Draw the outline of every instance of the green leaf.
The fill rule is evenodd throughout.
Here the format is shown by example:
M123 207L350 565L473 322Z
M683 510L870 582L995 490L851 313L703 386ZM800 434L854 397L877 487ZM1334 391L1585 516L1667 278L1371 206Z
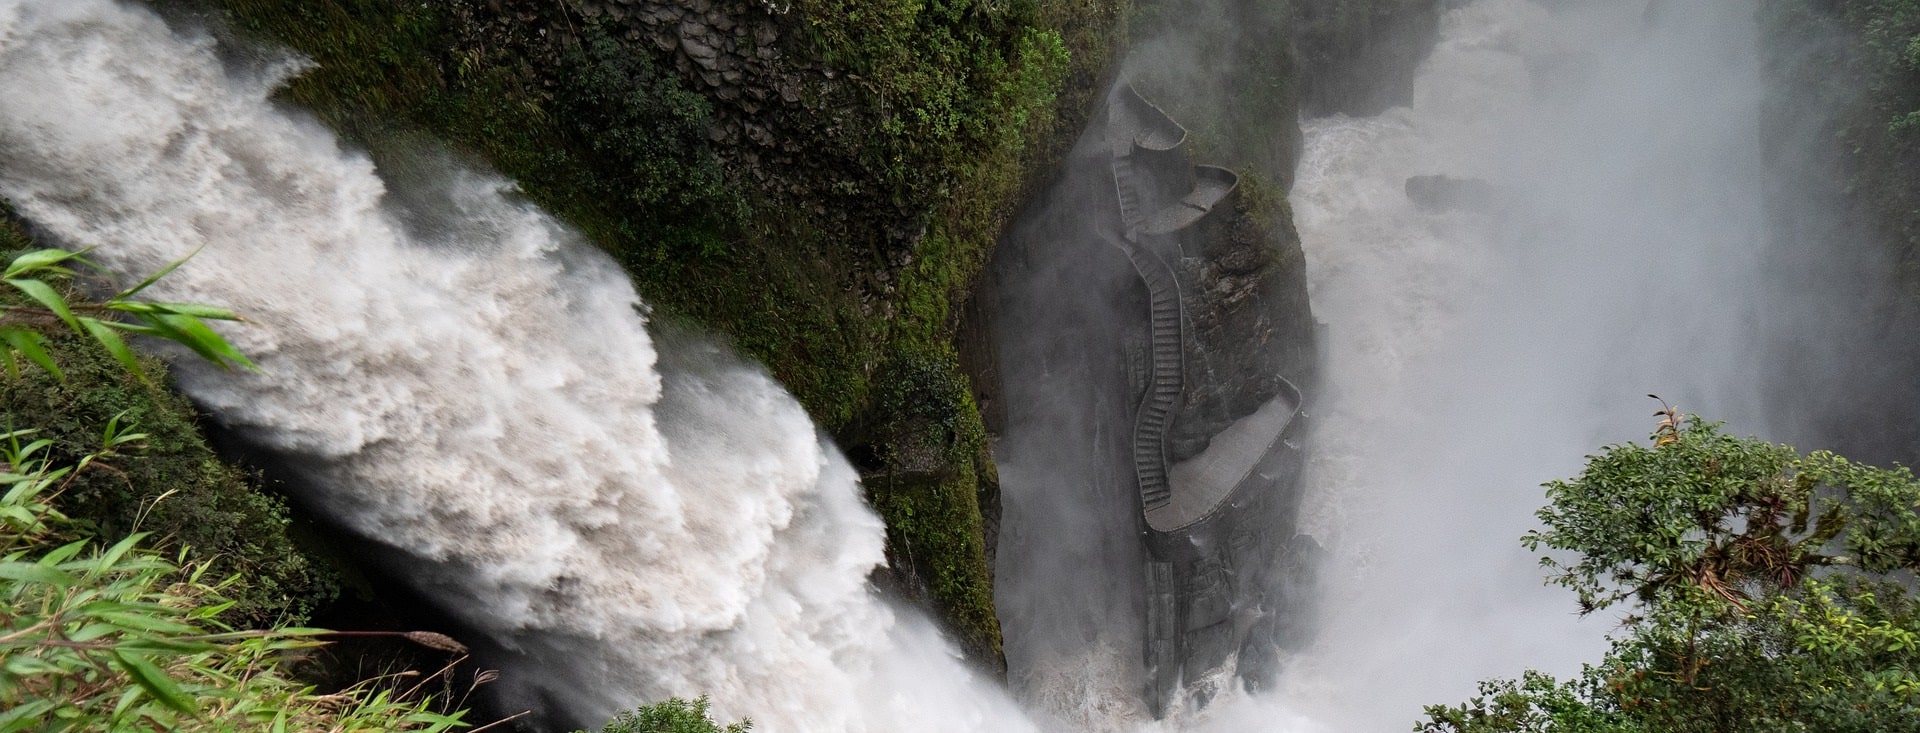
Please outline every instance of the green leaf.
M126 653L114 650L112 656L137 684L163 704L187 715L197 715L197 709L192 700L182 693L174 681L150 661L139 655Z
M39 280L27 278L6 278L5 282L15 287L51 311L70 327L79 330L75 318L65 300L51 286Z
M82 317L78 320L88 333L97 341L118 361L130 372L142 379L147 379L145 372L140 368L138 360L122 339L114 331L109 325L96 319Z
M249 360L221 336L196 317L171 314L154 314L141 317L150 323L166 328L179 335L174 340L187 346L206 359L226 368L231 364L257 369Z
M25 582L47 584L62 588L70 587L78 581L73 576L56 568L35 563L13 562L0 562L0 578Z
M45 337L40 333L24 329L8 329L0 334L10 346L59 380L64 381L64 375L45 349ZM9 372L14 371L10 365Z
M81 252L72 252L60 249L43 249L22 254L14 258L1 277L16 278L31 272L51 269L63 275L71 272L55 266L62 262L73 260L85 262Z
M196 634L201 630L190 625L149 614L134 612L112 611L101 611L91 615L99 620L132 630L151 632L179 634Z
M113 568L120 558L135 547L138 543L151 533L145 532L138 532L124 538L99 556L95 563L95 572L103 573Z
M176 260L150 275L138 284L116 295L112 300L124 300L144 290L175 270L199 252L201 248L197 248L182 258Z
M109 307L119 310L133 310L129 306L142 305L144 312L174 314L203 319L235 321L244 320L228 309L208 305L184 303L146 303L124 302L113 304Z
M64 562L75 555L87 546L88 540L78 540L66 544L48 552L40 558L39 562L46 565L56 565Z

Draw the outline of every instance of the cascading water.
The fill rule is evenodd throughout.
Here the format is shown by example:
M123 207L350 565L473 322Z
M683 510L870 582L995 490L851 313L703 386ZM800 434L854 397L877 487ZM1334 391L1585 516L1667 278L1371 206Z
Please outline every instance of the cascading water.
M1764 423L1764 325L1778 315L1780 286L1763 279L1765 229L1759 126L1763 87L1753 11L1740 3L1473 1L1446 11L1437 48L1419 71L1412 103L1374 117L1309 119L1291 201L1304 248L1315 316L1326 323L1319 393L1314 397L1300 529L1327 548L1316 601L1318 631L1305 650L1285 661L1277 691L1218 700L1203 711L1149 723L1137 702L1137 631L1099 626L1101 618L1127 622L1138 563L1079 557L1094 548L1130 542L1128 521L1058 504L1112 478L1081 475L1054 455L1086 452L1068 440L1099 435L1078 425L1108 407L1063 405L1085 379L1063 359L1034 370L1032 396L1008 387L1012 403L1051 421L1002 447L1011 515L1001 554L1010 663L1022 695L1075 730L1405 730L1423 705L1464 701L1477 680L1536 668L1563 675L1600 656L1610 619L1577 620L1570 593L1542 586L1536 558L1517 542L1544 501L1540 483L1577 472L1585 452L1651 432L1652 391L1741 431L1775 435L1783 426ZM1132 311L1100 311L1084 293L1115 286L1086 276L1087 267L1029 254L1012 281L1028 295L1037 359L1065 351L1047 339L1046 322L1070 322L1087 335ZM1081 616L1062 606L1093 599ZM1051 205L1074 206L1070 190Z
M1766 238L1758 125L1762 86L1752 10L1739 3L1536 3L1525 0L1478 0L1446 14L1439 44L1420 72L1412 104L1368 119L1310 120L1293 201L1309 264L1316 315L1327 322L1325 400L1319 405L1303 526L1330 550L1321 588L1318 639L1292 670L1281 704L1341 730L1402 730L1424 704L1464 701L1476 679L1516 676L1528 667L1565 675L1598 658L1611 618L1577 623L1570 593L1540 586L1543 573L1517 541L1544 500L1539 483L1578 472L1583 456L1605 443L1644 438L1652 429L1650 391L1746 432L1774 433L1781 428L1762 422L1761 326L1776 299L1760 276ZM1408 179L1435 174L1456 179L1422 205Z
M102 0L0 0L0 192L43 233L134 275L204 247L157 295L231 306L253 322L228 332L264 369L256 376L182 367L181 384L228 425L287 461L342 523L403 553L414 581L517 661L507 681L586 722L647 698L710 693L721 717L751 716L766 729L834 731L1023 730L1032 727L990 683L971 674L925 621L882 605L864 582L881 557L879 523L860 503L851 470L819 438L797 405L761 373L697 344L658 354L618 270L490 176L456 173L441 184L435 211L396 212L367 158L341 151L327 132L265 101L295 63L237 70L223 64L208 39L176 36L148 13ZM1532 557L1516 544L1541 500L1537 483L1576 471L1584 451L1648 432L1641 392L1658 391L1743 432L1761 432L1757 336L1775 308L1760 266L1759 75L1751 20L1739 3L1476 1L1450 11L1411 105L1368 119L1312 119L1293 194L1318 317L1328 324L1303 528L1327 546L1317 637L1267 696L1229 696L1195 717L1142 722L1133 609L1138 551L1125 513L1068 506L1008 520L1008 547L1029 594L1003 598L1016 683L1064 727L1089 730L1402 730L1423 703L1459 701L1477 680L1534 666L1561 673L1598 654L1604 621L1574 624L1568 596L1540 586ZM1002 446L1008 484L1101 469L1056 460L1041 443ZM1422 208L1407 197L1408 178L1439 174L1467 180L1456 208ZM1078 375L1043 364L1029 399L1071 404ZM1122 405L1082 413L1072 435L1125 429ZM1042 286L1067 293L1122 285L1061 279ZM1009 500L1009 512L1071 498L1056 494ZM1062 328L1102 315L1053 308Z
M341 150L328 132L267 102L268 94L298 63L238 71L225 67L208 38L175 35L150 13L103 0L0 2L0 192L45 235L71 246L96 246L95 258L132 277L199 249L199 255L155 288L158 298L225 304L252 321L227 332L262 368L259 374L229 374L182 364L180 384L222 422L295 467L317 503L353 529L404 554L411 580L514 659L504 683L548 702L566 720L595 725L618 708L669 695L711 694L720 717L752 716L764 729L786 731L1019 731L1030 727L991 683L972 674L926 621L887 608L866 585L866 574L882 561L880 522L862 505L851 468L819 438L802 409L763 374L700 346L663 358L675 368L663 371L623 274L549 217L512 197L507 183L477 174L450 174L427 225L402 223L367 157Z

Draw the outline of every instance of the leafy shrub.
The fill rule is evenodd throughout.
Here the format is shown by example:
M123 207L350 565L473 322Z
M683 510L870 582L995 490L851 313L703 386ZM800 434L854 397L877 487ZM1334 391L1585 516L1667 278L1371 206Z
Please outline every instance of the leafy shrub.
M1884 469L1856 464L1825 451L1801 455L1790 447L1724 435L1717 425L1693 420L1684 427L1670 421L1651 446L1615 445L1592 457L1580 477L1548 484L1551 505L1539 513L1546 528L1528 534L1527 546L1576 553L1577 560L1542 559L1554 582L1575 589L1586 614L1625 601L1636 606L1604 659L1567 683L1530 671L1520 681L1483 682L1480 695L1459 706L1431 706L1418 730L1430 733L1588 733L1813 730L1824 732L1910 730L1920 718L1920 600L1909 579L1920 566L1920 482L1904 467Z
M719 254L725 240L715 234L737 230L746 214L745 202L733 190L706 136L712 109L707 98L688 90L671 67L662 68L649 49L636 49L619 43L601 21L584 26L580 45L565 50L566 71L554 99L555 117L562 130L591 155L583 161L592 167L584 193L631 220L625 238L633 242L655 242L651 260Z
M34 438L32 429L0 433L5 469L0 478L0 644L0 731L224 731L357 730L444 731L461 725L461 715L432 713L429 698L405 698L364 685L324 696L282 674L278 663L288 653L317 645L318 630L290 628L239 632L218 620L235 602L225 594L240 578L209 582L210 563L184 563L185 550L174 559L138 547L148 534L134 533L101 548L85 526L72 523L47 502L80 476L101 471L144 435L109 428L98 450L68 464L50 458L51 441Z
M600 733L747 733L751 728L751 721L743 721L722 727L708 717L709 699L704 695L693 701L674 698L622 712L605 724Z
M192 546L207 554L217 575L244 574L250 582L231 591L235 598L225 620L249 626L302 618L336 594L335 571L316 564L289 536L291 521L283 501L258 489L245 474L219 460L201 436L193 408L180 396L157 385L148 376L164 377L164 366L157 358L136 355L117 339L105 341L98 326L85 337L67 329L44 298L56 300L77 319L112 317L111 303L153 308L118 297L97 303L69 302L71 273L9 268L13 292L0 296L0 331L8 334L8 345L31 347L44 369L12 369L0 384L0 429L33 428L54 462L76 463L96 449L103 425L138 423L145 429L144 451L123 451L94 470L70 477L57 500L62 510L100 536L121 536L144 528L166 547ZM222 340L202 345L206 354L245 361ZM162 337L199 338L213 332L185 327ZM14 264L53 260L42 250L13 259ZM221 314L217 309L178 306L197 313ZM19 288L32 281L41 287Z

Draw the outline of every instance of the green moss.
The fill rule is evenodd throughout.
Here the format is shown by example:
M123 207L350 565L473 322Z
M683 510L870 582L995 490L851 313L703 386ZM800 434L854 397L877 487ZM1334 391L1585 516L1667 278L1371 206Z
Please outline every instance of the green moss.
M979 528L978 476L971 464L966 464L947 479L928 481L869 481L870 500L886 522L890 565L924 586L948 627L972 657L1002 665L1001 634L993 604L991 577L987 569L984 541Z
M880 373L932 353L950 370L957 311L1025 191L1040 184L1072 140L1120 38L1124 0L945 0L925 4L879 0L798 0L780 17L780 53L836 82L807 86L800 102L779 108L779 125L805 148L777 186L764 183L742 160L749 146L716 144L709 128L720 102L675 66L670 52L583 17L574 4L507 0L486 5L363 0L154 0L172 13L210 13L220 31L271 46L288 45L317 62L283 93L369 152L391 181L416 164L422 140L442 140L459 154L474 155L517 181L530 199L574 225L626 267L658 317L690 321L723 333L768 368L842 444L872 443L876 427L925 423L875 390L889 383ZM955 551L957 572L930 573L938 604L984 648L996 648L978 505L956 498L979 494L985 449L946 442L939 449L940 479L914 501L919 530L891 532L892 540ZM978 413L964 388L930 396L952 420L978 427Z
M887 524L888 554L892 573L910 588L924 588L926 599L975 658L1002 665L1000 632L992 601L992 576L987 560L983 504L991 505L998 488L979 415L967 383L950 348L906 349L881 370L876 389L876 412L890 418L863 431L864 441L855 446L854 455L866 462L865 482L870 500Z
M292 537L297 528L282 499L260 488L253 477L219 459L203 440L194 409L179 395L135 377L92 341L64 332L52 338L49 351L64 373L64 381L31 367L14 376L0 375L0 423L5 430L32 429L31 439L51 439L50 456L56 464L71 463L101 448L103 430L117 418L121 429L148 435L138 448L76 476L59 493L57 506L97 536L119 536L136 531L153 531L158 547L191 547L199 558L212 558L215 577L238 575L244 580L230 592L236 603L223 620L247 628L299 623L338 592L338 571L300 547ZM35 247L5 203L0 201L0 253ZM163 382L167 369L156 357L143 356L143 370ZM0 298L18 299L9 289Z
M49 352L63 370L64 381L31 367L14 376L0 375L0 423L6 430L32 429L29 440L50 439L50 456L55 463L72 463L101 448L104 429L117 418L122 430L147 434L138 447L77 474L60 491L56 505L94 536L120 536L136 531L154 532L157 547L192 547L197 558L211 558L215 577L238 575L243 581L230 591L236 603L223 620L247 628L300 622L337 593L337 575L330 565L316 560L292 539L295 528L284 501L256 486L254 478L217 458L201 436L194 409L179 395L133 376L94 343L70 333L53 337ZM15 249L27 239L12 223L0 221L0 245ZM142 369L159 380L165 378L165 364L148 355Z
M0 253L7 252L15 252L32 248L33 244L27 235L14 220L15 214L10 204L0 199Z

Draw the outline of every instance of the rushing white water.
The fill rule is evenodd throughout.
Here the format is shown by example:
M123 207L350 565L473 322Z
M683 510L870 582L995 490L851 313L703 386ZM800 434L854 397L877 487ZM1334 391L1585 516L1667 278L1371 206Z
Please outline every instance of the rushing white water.
M1053 423L1003 450L1010 506L1040 518L1009 516L1002 563L1011 665L1022 694L1066 729L1093 731L1406 731L1425 705L1464 702L1478 680L1538 669L1565 676L1601 656L1613 618L1578 619L1571 594L1542 584L1543 572L1519 540L1545 500L1540 483L1577 473L1586 454L1607 443L1644 438L1654 428L1652 391L1745 432L1774 433L1760 418L1761 325L1779 306L1779 287L1760 278L1765 237L1759 131L1762 86L1752 10L1737 3L1475 0L1446 11L1435 50L1418 71L1412 102L1370 118L1309 119L1291 201L1304 247L1315 316L1327 324L1321 382L1312 398L1302 527L1328 550L1320 576L1316 637L1282 669L1278 690L1255 696L1232 689L1206 707L1151 721L1141 703L1129 580L1139 566L1084 557L1132 525L1100 519L1089 489L1103 478L1066 464L1082 448L1053 435L1094 436L1080 425L1094 400L1073 390L1077 374L1036 373L1066 397L1008 389L1013 400ZM1073 296L1103 285L1068 279L1082 271L1034 256L1038 295L1038 323L1102 322ZM1471 206L1437 210L1418 206L1406 191L1409 177L1435 175L1474 180ZM1046 358L1052 333L1042 326L1030 351Z
M0 1L0 192L43 233L71 246L98 246L97 259L132 277L199 249L199 255L153 290L157 298L226 304L252 321L226 333L262 367L260 374L229 374L203 367L178 370L185 389L226 424L301 467L317 501L357 531L405 553L416 583L522 663L507 670L506 684L559 703L566 717L592 721L621 707L667 695L711 694L720 717L750 716L768 731L1017 731L1030 727L991 684L971 673L925 621L889 609L872 594L865 575L882 561L880 522L860 501L852 470L821 440L800 407L761 372L712 353L677 354L664 378L625 276L546 215L512 198L509 184L484 175L450 174L433 226L406 227L384 201L383 183L365 156L340 149L330 133L267 102L268 93L296 63L238 73L223 65L208 38L176 36L148 12L102 0Z
M1534 3L1523 0L1479 0L1445 15L1440 43L1419 74L1413 103L1373 118L1310 120L1293 201L1307 256L1316 315L1329 324L1325 392L1317 409L1303 528L1328 546L1318 640L1293 669L1276 703L1342 730L1405 730L1424 704L1461 702L1479 678L1515 676L1530 667L1565 675L1598 658L1612 619L1577 620L1569 593L1541 586L1542 572L1517 540L1544 499L1539 483L1578 472L1584 455L1609 442L1642 439L1653 429L1651 391L1746 431L1758 431L1757 322L1769 304L1757 277L1763 235L1758 126L1761 89L1753 21L1739 3ZM1408 177L1433 174L1480 179L1495 192L1485 210L1422 210L1403 191Z

